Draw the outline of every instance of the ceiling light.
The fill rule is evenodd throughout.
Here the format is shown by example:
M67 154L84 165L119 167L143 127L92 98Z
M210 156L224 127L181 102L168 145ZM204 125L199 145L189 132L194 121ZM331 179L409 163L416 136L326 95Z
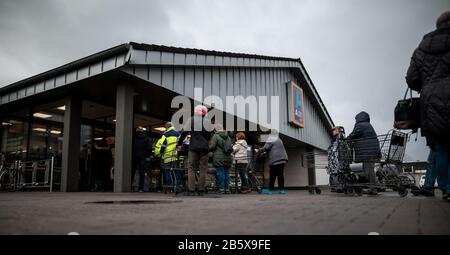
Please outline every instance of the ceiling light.
M57 135L61 134L61 131L59 130L51 130L50 133L53 134L57 134Z
M12 123L6 122L2 122L3 127L4 126L8 126L12 125Z
M56 108L63 111L65 111L65 105L58 107Z
M38 112L36 113L34 113L33 116L39 118L50 118L53 116L51 115Z
M41 128L33 128L33 131L43 132L47 132L47 129Z
M166 128L164 127L156 127L152 129L154 129L154 130L162 132L166 131Z
M94 140L98 141L104 139L102 138L94 138Z

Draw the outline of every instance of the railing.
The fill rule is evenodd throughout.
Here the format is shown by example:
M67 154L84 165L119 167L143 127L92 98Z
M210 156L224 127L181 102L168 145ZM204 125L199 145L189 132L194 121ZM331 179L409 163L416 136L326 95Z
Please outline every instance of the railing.
M9 190L16 191L26 189L48 189L52 193L55 185L60 186L61 184L61 167L56 167L55 158L51 157L50 159L33 161L16 161L12 164L10 168L4 170L6 171L10 171L12 178L6 181L10 183L2 183L4 187L10 187Z

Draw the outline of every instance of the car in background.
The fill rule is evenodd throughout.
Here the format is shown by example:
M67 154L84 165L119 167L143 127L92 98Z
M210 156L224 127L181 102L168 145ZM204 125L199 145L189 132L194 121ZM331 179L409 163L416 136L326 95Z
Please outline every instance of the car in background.
M419 187L423 187L425 183L425 175L422 175L420 178L419 183ZM436 179L434 187L437 188L438 186L437 181Z

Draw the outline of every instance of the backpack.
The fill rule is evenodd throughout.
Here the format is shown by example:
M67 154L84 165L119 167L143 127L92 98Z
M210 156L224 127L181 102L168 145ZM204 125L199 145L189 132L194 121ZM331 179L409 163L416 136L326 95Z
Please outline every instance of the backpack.
M224 142L223 146L223 150L225 154L231 154L233 152L233 148L231 143L231 139L228 137Z

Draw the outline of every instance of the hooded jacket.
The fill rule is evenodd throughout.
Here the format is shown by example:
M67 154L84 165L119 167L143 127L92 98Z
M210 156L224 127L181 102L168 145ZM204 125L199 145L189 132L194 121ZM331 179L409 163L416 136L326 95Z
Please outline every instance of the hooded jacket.
M376 132L370 123L370 119L369 114L363 111L363 112L358 113L355 117L356 122L353 130L347 138L349 142L353 147L355 155L354 162L374 161L380 159L381 155L380 147Z
M244 164L248 163L248 152L247 150L248 146L246 140L237 140L233 146L233 154L232 152L234 159L235 162Z
M223 149L224 145L226 139L230 139L227 131L219 131L218 133L214 134L211 140L211 142L209 146L209 150L214 153L213 154L213 164L216 168L218 166L231 167L232 163L232 155L230 154L226 154Z
M450 129L450 35L450 27L446 27L434 31L424 36L418 47L414 52L407 73L406 80L409 87L414 90L420 93L421 123L421 134L427 138L428 145L433 146L436 141L442 141L450 144L450 132L447 131Z

